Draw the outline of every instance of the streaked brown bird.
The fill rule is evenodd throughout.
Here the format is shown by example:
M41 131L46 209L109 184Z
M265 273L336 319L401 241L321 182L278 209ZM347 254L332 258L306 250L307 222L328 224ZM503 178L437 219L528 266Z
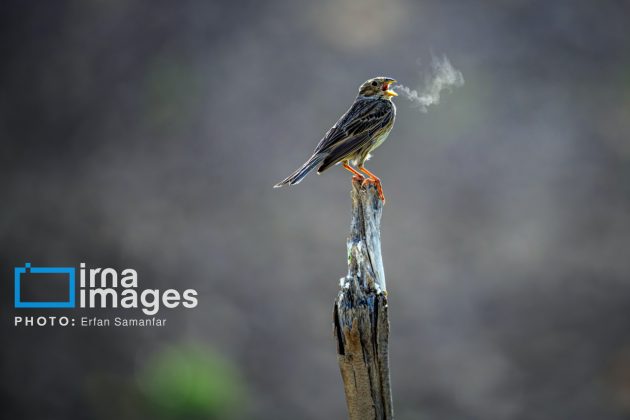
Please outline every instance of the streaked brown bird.
M391 99L398 94L389 89L397 81L387 77L377 77L368 80L360 86L359 93L352 106L326 134L319 143L310 158L295 172L274 187L298 184L309 172L318 167L318 174L339 163L343 163L343 167L354 174L353 179L368 183L372 182L376 185L380 199L385 202L380 179L364 167L365 162L370 158L370 153L384 142L393 126L395 118L396 109ZM366 179L361 172L367 175Z

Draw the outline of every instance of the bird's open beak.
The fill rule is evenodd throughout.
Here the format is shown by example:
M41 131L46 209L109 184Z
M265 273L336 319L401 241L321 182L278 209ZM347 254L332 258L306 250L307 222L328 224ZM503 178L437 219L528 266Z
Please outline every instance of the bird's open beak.
M397 81L392 79L392 80L385 83L384 86L383 85L385 91L384 94L385 95L389 97L394 97L399 95L394 91L389 89L391 85L396 83Z

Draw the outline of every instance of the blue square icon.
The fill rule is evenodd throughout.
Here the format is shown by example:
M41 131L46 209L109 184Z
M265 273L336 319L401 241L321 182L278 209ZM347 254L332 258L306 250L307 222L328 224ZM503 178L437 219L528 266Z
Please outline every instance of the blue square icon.
M31 267L31 263L26 263L24 267L15 267L14 272L14 304L15 308L75 308L75 267ZM26 273L35 275L40 274L66 274L69 286L68 299L61 301L23 301L21 294L21 276Z

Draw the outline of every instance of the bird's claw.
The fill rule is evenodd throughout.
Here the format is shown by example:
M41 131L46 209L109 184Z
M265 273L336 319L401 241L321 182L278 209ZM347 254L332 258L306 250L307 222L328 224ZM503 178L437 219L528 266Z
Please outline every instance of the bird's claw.
M379 197L381 201L382 201L384 205L386 201L383 191L380 179L365 178L362 182L362 187L364 187L371 184L374 184L377 189L377 192Z
M354 174L356 175L353 175L352 180L357 182L361 183L362 186L365 181L366 180L365 177L358 175Z

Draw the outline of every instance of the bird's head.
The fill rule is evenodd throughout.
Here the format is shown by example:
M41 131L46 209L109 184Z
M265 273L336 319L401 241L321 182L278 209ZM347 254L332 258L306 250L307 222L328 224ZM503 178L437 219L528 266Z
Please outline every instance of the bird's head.
M375 77L364 82L361 86L359 90L359 95L366 97L377 97L386 99L390 99L395 96L398 96L397 93L389 89L392 84L396 83L396 80L391 78L385 77Z

